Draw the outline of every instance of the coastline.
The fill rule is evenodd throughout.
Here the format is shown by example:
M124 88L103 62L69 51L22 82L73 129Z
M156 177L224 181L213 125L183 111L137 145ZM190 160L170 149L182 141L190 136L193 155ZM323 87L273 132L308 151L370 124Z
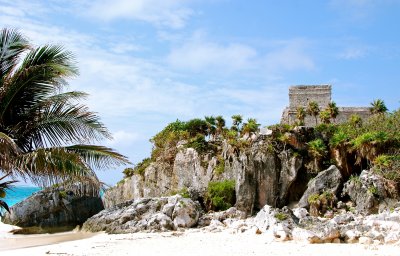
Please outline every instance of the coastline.
M190 229L183 232L143 233L122 234L112 235L103 233L95 235L89 238L48 245L17 249L10 249L1 252L1 255L43 255L47 254L64 255L132 255L133 252L136 255L187 255L196 256L219 255L266 255L285 256L294 255L298 256L305 255L322 255L326 256L341 255L363 255L367 256L378 255L396 255L400 247L391 245L335 244L308 244L294 241L282 242L274 241L269 235L259 235L247 233L238 233L234 234L227 232L206 232L199 229Z
M70 241L80 240L92 237L99 233L76 232L76 231L63 232L51 234L20 235L14 235L8 232L14 229L19 229L19 227L5 224L0 221L0 254L3 255L5 251L15 250L19 249L36 247L40 246L51 245L60 243Z

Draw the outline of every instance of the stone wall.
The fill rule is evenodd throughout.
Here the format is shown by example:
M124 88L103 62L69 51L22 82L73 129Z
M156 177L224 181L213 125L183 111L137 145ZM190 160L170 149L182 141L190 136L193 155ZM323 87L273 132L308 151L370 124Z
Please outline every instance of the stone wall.
M297 107L300 106L306 107L309 102L313 101L317 102L320 107L323 108L327 106L331 101L331 85L301 85L299 86L293 86L289 88L289 101L290 103L289 108L292 110L296 110Z
M308 103L312 101L317 102L321 110L325 108L331 101L331 85L300 85L298 86L291 86L289 89L289 106L284 109L281 120L281 123L290 124L294 124L297 120L296 115L297 107L301 106L307 108ZM362 119L366 119L370 116L370 112L368 107L339 107L339 114L335 120L332 121L335 123L342 123L347 121L350 117L350 116L355 114L359 115ZM305 119L305 126L314 126L320 123L319 117L317 117L317 123L313 116L307 115Z

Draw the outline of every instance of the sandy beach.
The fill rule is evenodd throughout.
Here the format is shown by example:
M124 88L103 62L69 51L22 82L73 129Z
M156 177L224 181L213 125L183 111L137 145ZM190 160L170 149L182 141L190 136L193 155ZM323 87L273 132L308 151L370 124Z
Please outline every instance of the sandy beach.
M237 234L233 234L226 232L211 233L202 231L198 229L194 229L183 232L146 233L122 234L118 235L98 234L89 238L65 242L52 240L57 235L44 235L43 238L47 236L49 242L55 244L40 245L32 246L19 249L11 248L0 250L0 255L27 255L31 256L38 255L141 255L145 256L152 255L189 255L193 256L222 255L268 255L285 256L294 255L298 256L305 255L322 255L326 256L335 255L361 255L365 256L374 255L399 255L399 246L378 245L344 244L308 244L297 242L278 242L265 235L259 235L247 233ZM19 246L25 246L32 242L33 237L26 237L19 240ZM10 238L6 238L0 243L8 243ZM75 234L69 234L72 239Z

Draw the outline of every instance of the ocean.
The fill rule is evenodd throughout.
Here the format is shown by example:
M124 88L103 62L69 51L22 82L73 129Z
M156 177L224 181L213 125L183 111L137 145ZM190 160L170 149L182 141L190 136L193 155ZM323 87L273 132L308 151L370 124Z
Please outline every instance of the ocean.
M20 202L34 193L42 189L39 187L18 186L13 187L13 188L6 191L6 197L1 200L5 201L8 205L10 207L19 202Z

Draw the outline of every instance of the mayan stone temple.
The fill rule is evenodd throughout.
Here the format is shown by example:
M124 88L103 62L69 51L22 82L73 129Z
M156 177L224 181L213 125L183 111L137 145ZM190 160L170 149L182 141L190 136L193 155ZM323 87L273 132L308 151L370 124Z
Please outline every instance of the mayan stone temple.
M306 109L309 102L313 101L317 102L321 110L325 109L332 100L331 94L332 86L330 85L299 85L295 86L291 86L289 89L289 106L284 109L282 116L281 123L293 124L297 121L296 116L297 108L301 106ZM333 123L341 123L347 121L350 116L354 114L358 115L363 119L364 119L370 116L370 111L368 107L339 107L339 114ZM315 121L314 117L307 115L305 119L305 126L315 126Z

